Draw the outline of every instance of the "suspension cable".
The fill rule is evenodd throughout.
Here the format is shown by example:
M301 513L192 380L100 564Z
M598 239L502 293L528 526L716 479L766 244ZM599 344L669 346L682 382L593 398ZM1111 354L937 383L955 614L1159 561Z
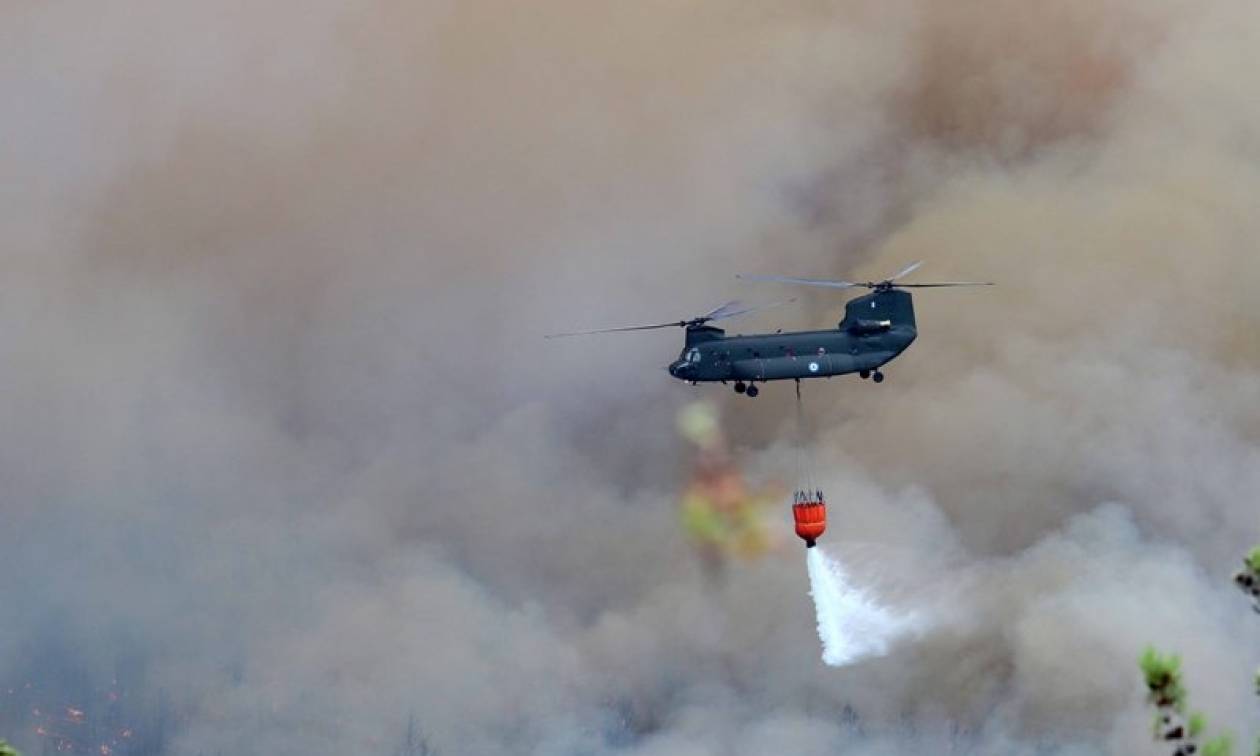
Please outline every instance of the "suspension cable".
M812 461L809 456L808 445L808 437L803 406L800 379L795 379L797 427L798 432L797 445L797 485L807 493L806 499L812 500L817 489L815 484L812 467Z

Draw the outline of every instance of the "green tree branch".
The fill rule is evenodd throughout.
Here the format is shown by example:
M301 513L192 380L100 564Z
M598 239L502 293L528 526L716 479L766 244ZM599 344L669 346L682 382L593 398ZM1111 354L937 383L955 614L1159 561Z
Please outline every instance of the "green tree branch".
M1157 710L1153 730L1154 739L1175 744L1174 756L1230 756L1233 751L1232 737L1227 733L1199 744L1207 729L1206 717L1197 711L1187 717L1188 695L1181 678L1181 657L1174 654L1162 654L1152 647L1147 647L1138 661L1148 689L1148 700ZM1255 611L1260 612L1260 545L1250 551L1243 559L1243 569L1234 576L1235 585L1250 597ZM1253 679L1254 692L1260 697L1260 670ZM1257 741L1255 754L1260 756L1260 741Z

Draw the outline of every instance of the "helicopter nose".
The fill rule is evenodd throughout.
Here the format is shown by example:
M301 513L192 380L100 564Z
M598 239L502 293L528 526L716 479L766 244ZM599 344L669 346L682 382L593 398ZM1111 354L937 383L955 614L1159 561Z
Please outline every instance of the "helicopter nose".
M667 370L671 376L677 377L681 377L681 375L685 370L686 362L682 360L678 360L668 365Z

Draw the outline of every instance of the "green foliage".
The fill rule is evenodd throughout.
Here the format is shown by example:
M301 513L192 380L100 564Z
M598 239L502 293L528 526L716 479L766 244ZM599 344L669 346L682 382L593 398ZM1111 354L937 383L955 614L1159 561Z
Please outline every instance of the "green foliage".
M1216 737L1203 745L1201 752L1202 756L1231 756L1233 751L1232 737L1227 734Z
M1146 678L1148 687L1155 687L1162 686L1166 678L1174 677L1178 674L1181 660L1178 655L1163 656L1152 646L1148 646L1144 651L1139 661L1142 670Z
M1154 738L1163 741L1174 741L1178 743L1176 753L1193 753L1208 727L1203 713L1195 712L1186 721L1183 729L1181 716L1185 710L1187 693L1181 682L1180 657L1174 654L1163 655L1148 645L1139 660L1149 693L1148 699L1158 708L1154 723ZM1234 583L1252 598L1255 608L1260 611L1260 546L1250 551L1244 559L1245 569L1234 576ZM1224 734L1204 743L1196 750L1200 756L1232 756L1233 748L1232 735ZM1254 692L1260 697L1260 670L1253 677ZM1260 756L1260 739L1256 739L1255 756Z
M1148 688L1151 701L1158 707L1170 707L1179 712L1184 711L1186 692L1181 683L1180 670L1181 659L1179 655L1171 654L1165 655L1161 654L1149 645L1144 651L1139 661Z
M6 740L0 738L0 756L21 756L20 752L8 744Z
M1196 738L1203 734L1206 729L1206 716L1201 712L1195 712L1190 716L1188 724L1189 737Z
M1252 549L1244 559L1247 568L1254 573L1260 574L1260 546Z

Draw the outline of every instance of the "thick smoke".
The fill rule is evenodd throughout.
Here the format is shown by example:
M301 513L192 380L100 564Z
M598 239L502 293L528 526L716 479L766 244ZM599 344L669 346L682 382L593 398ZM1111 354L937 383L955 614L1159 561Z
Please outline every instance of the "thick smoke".
M9 104L0 151L5 297L0 298L0 505L5 615L0 641L1 724L22 747L37 748L26 710L38 696L87 707L107 690L122 691L148 753L396 753L411 715L440 753L666 753L1141 752L1150 735L1134 660L1148 641L1183 652L1193 701L1251 735L1247 670L1260 651L1247 609L1227 583L1234 560L1258 537L1253 492L1260 490L1260 351L1255 347L1260 117L1250 70L1260 38L1260 9L1244 2L1069 2L1034 8L1012 0L732 3L425 2L190 3L125 0L90 9L59 2L0 6L0 90ZM690 450L673 436L673 412L697 391L721 397L748 470L767 479L790 472L791 390L770 386L757 402L673 383L662 369L679 344L670 333L544 343L542 332L696 315L736 295L773 298L777 289L740 290L734 272L878 276L919 258L932 278L993 278L994 290L927 292L916 298L921 337L879 387L847 379L806 386L820 477L833 508L827 539L858 578L940 618L931 631L840 671L821 665L796 548L707 582L676 528L675 500ZM743 328L834 323L841 300L811 293L804 307Z

